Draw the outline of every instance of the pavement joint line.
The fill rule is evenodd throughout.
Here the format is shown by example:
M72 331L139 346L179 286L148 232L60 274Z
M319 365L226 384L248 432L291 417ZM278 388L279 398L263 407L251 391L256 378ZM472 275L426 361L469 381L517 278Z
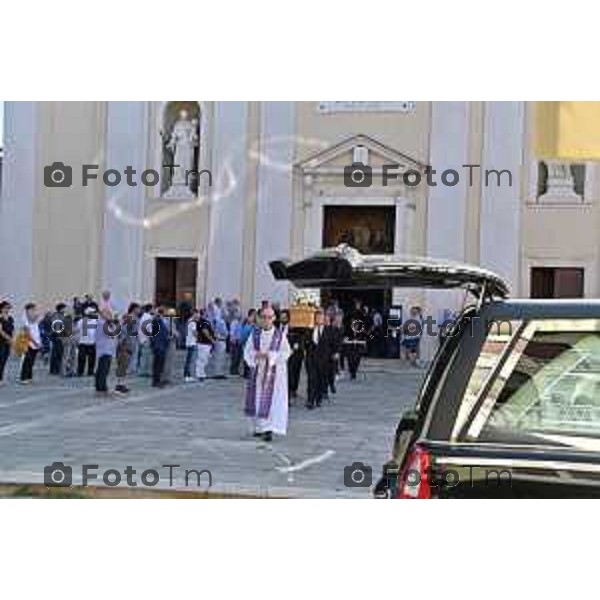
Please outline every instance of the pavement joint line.
M292 464L288 466L284 467L276 467L276 471L277 470L282 473L289 473L298 471L303 470L308 467L316 464L320 464L331 457L335 454L334 450L330 449L318 455L304 460L298 463Z
M302 470L310 466L323 462L335 454L335 451L330 449L321 454L304 460L294 464L292 459L282 452L273 448L270 444L265 443L259 444L255 447L259 450L268 450L273 456L281 461L286 466L280 466L274 465L274 468L277 472L286 474ZM214 440L208 440L204 438L193 440L196 445L200 444L205 445L208 450L219 455L223 454L223 450L218 450L208 445L210 442L214 447ZM227 440L215 440L218 442L226 442L225 446L230 446L234 443L237 448L241 443L245 448L251 440L246 441L242 440L237 441Z

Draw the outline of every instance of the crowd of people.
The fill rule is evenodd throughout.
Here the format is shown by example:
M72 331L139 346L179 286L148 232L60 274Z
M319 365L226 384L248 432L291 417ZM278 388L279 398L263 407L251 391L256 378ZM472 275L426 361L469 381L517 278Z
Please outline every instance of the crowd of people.
M251 308L243 315L239 300L224 302L217 297L204 308L195 308L189 303L181 303L176 310L162 306L132 302L121 314L113 307L110 291L104 291L98 301L90 295L59 303L51 310L43 310L33 302L25 304L20 322L16 323L9 300L0 302L0 385L4 380L5 367L11 352L21 358L19 380L23 385L33 382L35 360L42 360L52 376L93 378L96 392L101 395L109 394L108 381L114 363L116 383L113 393L124 396L129 392L128 377L149 377L153 387L162 388L173 381L176 349L186 350L182 376L186 383L240 376L247 380L246 413L257 421L256 434L269 439L273 433L285 434L288 402L298 398L301 375L304 369L306 376L305 407L310 410L318 408L336 391L336 383L346 369L350 380L355 380L364 355L382 356L382 340L385 336L383 318L379 312L369 310L356 299L352 309L343 311L335 300L325 308L315 308L313 327L294 327L290 320L290 310L264 299L260 308ZM417 360L420 335L402 341L407 360ZM412 308L410 318L421 319L419 308Z
M180 314L163 306L132 302L122 314L113 308L110 291L105 291L97 301L90 294L69 303L60 302L51 310L44 310L33 302L25 304L20 322L15 322L12 303L5 300L0 303L0 382L4 381L5 368L11 352L21 358L19 382L27 385L33 381L33 368L39 356L47 366L50 375L68 377L95 377L96 392L108 393L107 380L114 360L117 383L115 389L117 394L125 394L129 391L126 385L126 377L136 375L151 377L153 387L163 387L172 381L176 347L186 347L185 381L204 380L209 357L215 378L225 378L227 343L234 349L234 338L237 325L241 320L236 310L237 302L228 303L228 319L226 323L221 300L217 298L206 310L186 309Z

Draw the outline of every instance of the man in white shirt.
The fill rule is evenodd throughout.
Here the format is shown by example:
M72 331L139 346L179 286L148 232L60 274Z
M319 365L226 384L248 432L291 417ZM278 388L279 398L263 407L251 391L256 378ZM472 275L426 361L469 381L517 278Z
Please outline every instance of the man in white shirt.
M186 324L186 337L185 341L186 349L186 356L184 368L184 379L186 383L196 382L196 378L192 376L192 367L195 363L197 348L197 341L198 337L197 330L197 324L199 315L199 311L197 309L193 309L191 315Z
M78 357L77 374L79 377L83 376L87 366L87 376L93 376L95 371L96 355L95 347L96 333L98 320L94 308L89 307L84 310L84 316L80 323L80 336L78 350Z

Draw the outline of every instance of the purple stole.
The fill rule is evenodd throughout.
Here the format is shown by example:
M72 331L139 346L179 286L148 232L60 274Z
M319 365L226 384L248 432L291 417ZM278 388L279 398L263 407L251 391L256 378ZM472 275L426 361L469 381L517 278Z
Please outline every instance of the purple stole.
M256 404L256 398L258 371L258 366L252 368L248 382L246 392L245 415L252 417L256 417L264 419L268 418L271 408L273 396L276 373L276 364L264 369L262 380L260 383L260 393L258 410ZM280 329L276 328L273 335L269 349L270 353L279 351L282 339L282 334ZM252 338L255 351L260 351L260 339L262 330L258 328L253 331Z

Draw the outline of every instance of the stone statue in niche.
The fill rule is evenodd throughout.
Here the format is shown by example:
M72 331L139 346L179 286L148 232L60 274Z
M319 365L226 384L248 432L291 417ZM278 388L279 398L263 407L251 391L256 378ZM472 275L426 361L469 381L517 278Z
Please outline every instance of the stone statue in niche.
M575 191L575 182L569 164L562 163L555 161L547 161L546 166L547 170L546 189L545 193L539 197L540 201L561 203L562 202L580 202L581 198Z
M165 198L189 199L195 197L191 184L196 173L195 152L199 142L198 133L198 120L189 118L187 110L181 110L178 119L175 123L171 133L166 142L166 146L173 157L171 170L172 178L169 187L164 195Z

